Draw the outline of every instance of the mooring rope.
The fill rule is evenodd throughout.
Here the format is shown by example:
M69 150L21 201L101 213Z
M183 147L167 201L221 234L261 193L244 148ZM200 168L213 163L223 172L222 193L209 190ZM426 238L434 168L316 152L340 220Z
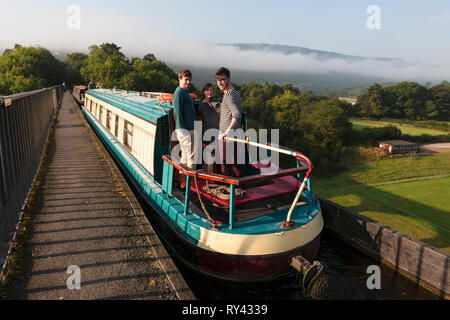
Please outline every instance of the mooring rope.
M320 262L316 261L314 261L312 265L304 272L303 285L307 292L309 292L316 279L320 276L323 270L323 266ZM309 276L310 277L311 270L313 273L315 269L315 274L313 274L312 278L308 280Z
M203 191L213 194L216 197L223 200L227 200L230 199L230 188L226 186L221 186L217 185L213 187L210 187L206 178L206 186L203 187ZM201 198L199 191L197 180L197 173L203 169L199 169L194 171L194 181L196 190L201 206L207 217L208 221L212 223L211 228L217 229L216 225L216 221L212 218L210 214L206 208ZM236 187L235 192L235 199L238 199L244 196L245 190Z
M203 191L213 194L216 197L222 200L229 200L230 198L230 188L227 186L219 185L211 186L210 187L208 183L206 184L208 185L204 186ZM236 188L235 191L235 199L238 199L243 197L245 193L245 190L240 188Z
M211 218L211 216L204 205L199 192L198 189L197 179L197 175L198 173L201 169L194 171L194 180L197 194L201 205L208 219L207 221L211 222L211 228L216 229L217 229L215 220Z

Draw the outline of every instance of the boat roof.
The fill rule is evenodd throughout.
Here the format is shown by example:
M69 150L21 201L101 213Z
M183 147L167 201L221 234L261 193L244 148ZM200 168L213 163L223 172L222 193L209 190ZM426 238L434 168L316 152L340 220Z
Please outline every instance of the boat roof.
M383 141L379 141L379 143L382 143L392 145L417 145L417 143L407 141L403 140L385 140Z
M156 124L159 118L164 117L172 107L171 104L159 102L156 98L151 98L147 96L143 95L138 92L121 90L107 89L88 89L86 94L97 98L125 111Z

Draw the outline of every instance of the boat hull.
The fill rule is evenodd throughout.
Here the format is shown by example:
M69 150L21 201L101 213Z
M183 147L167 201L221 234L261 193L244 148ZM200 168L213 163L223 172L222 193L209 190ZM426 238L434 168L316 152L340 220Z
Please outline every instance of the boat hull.
M157 231L159 236L172 253L185 265L197 272L209 277L227 281L246 283L254 283L274 281L293 274L297 271L291 266L291 258L296 255L301 255L310 261L314 260L318 253L320 245L321 232L311 241L304 245L289 251L267 255L240 255L224 254L210 251L191 244L176 233L158 213L152 212L151 222L157 225Z

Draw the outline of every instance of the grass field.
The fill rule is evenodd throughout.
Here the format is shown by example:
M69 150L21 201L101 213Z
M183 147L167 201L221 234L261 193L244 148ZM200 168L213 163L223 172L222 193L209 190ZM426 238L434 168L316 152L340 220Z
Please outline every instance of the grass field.
M365 128L374 127L384 127L389 125L393 125L401 130L402 134L406 134L414 136L418 136L422 134L435 135L444 135L449 134L446 132L432 129L420 128L396 123L376 121L360 120L351 120L354 129L361 130Z
M389 226L411 237L429 244L446 252L450 253L450 154L443 153L422 157L418 159L410 158L404 158L373 161L355 167L351 170L330 179L313 179L313 190L319 195Z

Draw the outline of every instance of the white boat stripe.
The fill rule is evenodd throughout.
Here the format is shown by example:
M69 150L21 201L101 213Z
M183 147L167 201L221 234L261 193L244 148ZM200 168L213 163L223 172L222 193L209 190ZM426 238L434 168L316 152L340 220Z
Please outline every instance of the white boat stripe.
M292 250L299 247L307 244L319 235L323 228L323 218L320 210L317 215L310 221L306 224L299 228L289 229L283 232L277 233L258 234L254 235L233 233L226 233L209 229L201 228L201 235L197 245L202 248L207 250L226 254L243 255L266 255L275 254Z

